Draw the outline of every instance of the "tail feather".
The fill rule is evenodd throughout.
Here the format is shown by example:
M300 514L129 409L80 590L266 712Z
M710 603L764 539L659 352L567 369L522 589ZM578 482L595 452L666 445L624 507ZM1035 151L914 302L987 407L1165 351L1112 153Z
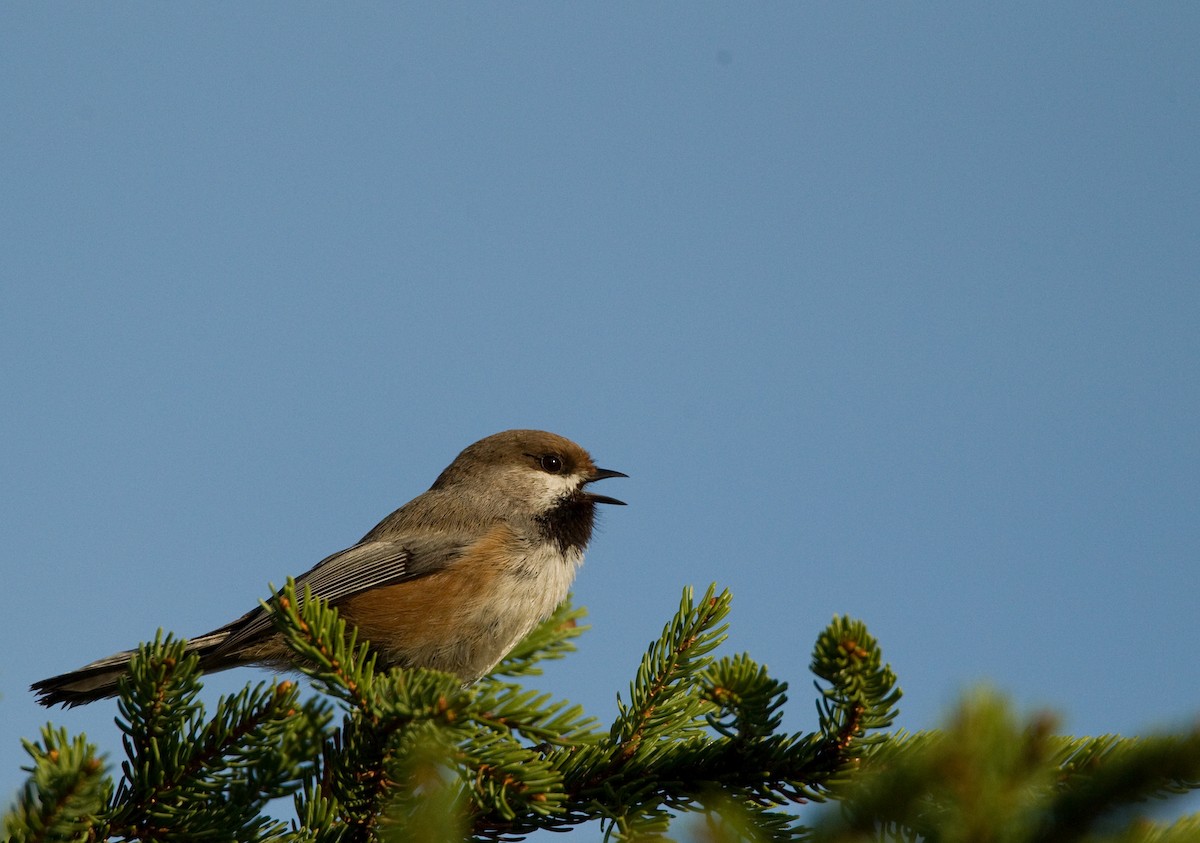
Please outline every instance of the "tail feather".
M130 660L136 655L137 650L127 650L98 660L73 671L33 683L30 688L36 695L37 702L45 706L61 705L72 707L116 696L120 679L128 673ZM229 635L227 630L221 629L189 641L186 652L199 652L202 671L208 672L234 666L241 661L219 654L218 649Z

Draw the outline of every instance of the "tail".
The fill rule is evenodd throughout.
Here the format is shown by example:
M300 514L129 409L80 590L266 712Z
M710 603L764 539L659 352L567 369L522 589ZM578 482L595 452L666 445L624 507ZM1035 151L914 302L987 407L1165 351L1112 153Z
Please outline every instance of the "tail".
M129 663L138 651L130 649L96 661L74 671L42 680L31 685L31 689L36 695L37 702L47 707L60 704L66 707L72 707L116 696L120 679L128 673ZM189 641L186 652L199 652L202 672L216 671L242 663L241 659L219 652L220 645L232 634L227 627Z

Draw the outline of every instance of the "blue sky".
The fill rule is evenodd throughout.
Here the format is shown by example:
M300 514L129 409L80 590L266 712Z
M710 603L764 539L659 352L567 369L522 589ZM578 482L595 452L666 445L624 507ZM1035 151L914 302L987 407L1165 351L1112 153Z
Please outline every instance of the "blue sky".
M241 614L281 580L348 544L427 485L466 443L507 427L543 427L569 436L630 477L605 487L631 505L607 511L575 590L593 625L576 657L553 666L542 684L606 720L685 586L718 582L735 593L729 652L747 650L793 686L787 728L815 726L808 658L813 639L835 612L865 619L900 677L904 728L928 728L974 682L994 683L1027 709L1055 708L1071 733L1135 733L1192 722L1200 711L1196 574L1200 548L1200 57L1200 10L1193 4L528 4L6 5L0 8L0 223L0 414L4 573L0 619L0 794L21 783L19 741L46 721L27 684L169 630L196 635ZM113 703L48 716L121 758ZM262 675L239 670L211 680L209 699Z

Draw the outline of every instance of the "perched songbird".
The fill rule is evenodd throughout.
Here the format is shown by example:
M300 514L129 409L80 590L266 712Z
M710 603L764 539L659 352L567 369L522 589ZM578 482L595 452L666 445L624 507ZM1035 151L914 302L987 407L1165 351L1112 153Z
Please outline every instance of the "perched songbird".
M624 503L586 490L592 481L628 475L596 467L588 453L576 443L550 432L510 429L469 445L440 475L431 488L382 520L358 543L326 558L296 580L298 590L308 586L313 594L328 601L376 652L378 666L426 667L453 673L469 684L485 675L564 599L583 558L593 527L595 503ZM294 656L266 612L259 606L235 621L189 641L188 650L199 654L201 671L209 672L249 664L287 669ZM125 651L32 685L41 704L75 706L114 695L134 651Z

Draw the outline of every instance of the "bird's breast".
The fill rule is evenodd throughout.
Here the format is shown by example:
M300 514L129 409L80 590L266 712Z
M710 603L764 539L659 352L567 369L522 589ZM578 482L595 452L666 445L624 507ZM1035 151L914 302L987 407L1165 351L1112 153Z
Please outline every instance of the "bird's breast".
M360 640L368 639L379 654L383 666L427 667L453 673L469 683L485 675L565 598L584 555L580 547L561 550L557 543L543 539L531 540L501 524L474 543L444 569L408 581L354 595L338 606L344 618L359 629Z

